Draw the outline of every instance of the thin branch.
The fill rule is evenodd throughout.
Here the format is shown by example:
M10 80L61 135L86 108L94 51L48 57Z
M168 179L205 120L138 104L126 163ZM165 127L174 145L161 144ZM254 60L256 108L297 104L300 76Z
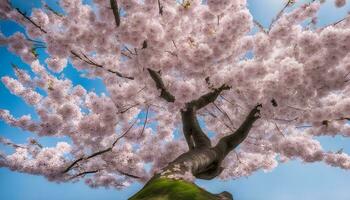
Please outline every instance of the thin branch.
M122 55L129 58L130 59L132 59L132 57L128 55L123 52L121 52Z
M101 170L92 170L90 171L85 171L77 174L69 178L69 180L71 180L77 178L81 176L84 176L88 174L93 174L98 172Z
M33 25L39 29L44 33L46 33L48 32L44 30L41 26L34 22L34 21L18 8L16 8L14 9L18 11L17 12L21 15Z
M293 109L301 111L308 111L304 109L303 109L293 106L287 105L287 107Z
M234 132L234 131L233 127L231 127L222 120L215 115L215 114L210 111L211 110L206 109L207 113L214 118L218 119L219 121L220 122L227 128L232 132Z
M320 30L322 31L323 30L328 27L335 26L343 22L349 18L350 18L350 15L346 16L346 17L335 22L327 25L319 29Z
M278 126L277 123L274 122L274 124L279 133L284 137L285 137L285 136L281 130Z
M35 40L28 38L25 39L31 42L41 44L41 45L45 45L45 43L41 41Z
M176 50L177 50L177 48L176 44L174 40L172 40L172 42Z
M117 27L119 27L121 22L120 19L120 15L119 11L118 4L117 0L110 0L110 5L113 12L114 17L115 21Z
M149 110L150 106L147 106L146 114L145 119L143 125L142 131L140 132L140 136L144 135L143 134L147 123Z
M299 126L294 127L296 128L312 128L314 126L308 125L303 125Z
M165 51L165 52L170 54L171 55L175 57L179 57L178 56L176 53L169 51Z
M240 107L243 107L238 104L236 104L229 100L224 96L220 94L219 96L224 100L233 106L237 106L236 105Z
M135 107L139 105L139 103L138 103L131 105L128 107L122 110L117 112L117 114L122 114Z
M135 120L131 126L120 136L113 142L112 147L114 147L118 141L122 138L129 132L136 122L138 120Z
M216 104L214 103L216 102L213 102L214 106L223 114L226 116L226 119L227 117L230 122L233 127L234 125L234 124L232 120L229 116L226 111L222 109Z
M288 7L289 6L294 3L293 0L288 0L286 4L284 6L278 13L274 19L272 21L268 29L268 33L270 31L276 21L278 21L284 12Z
M82 52L83 57L82 57L77 53L75 51L71 51L71 54L75 57L92 66L93 66L104 69L105 70L109 72L114 74L119 77L131 80L135 80L133 79L135 78L121 74L120 72L109 69L106 69L104 66L93 61L89 58L83 53Z
M122 78L131 79L129 80L134 80L134 78L129 76L126 76L117 71L116 71L109 69L104 68L104 66L103 66L91 61L90 59L86 60L85 60L75 52L73 51L70 52L74 55L74 56L87 63L93 66L105 69L106 70L111 73L113 73ZM17 8L15 9L26 19L36 27L44 33L48 33L42 27L37 24L24 13L19 9ZM119 22L120 23L118 7L116 0L110 0L112 9L113 9L113 14L116 7L117 9L117 10ZM130 56L124 55L123 53L121 54L125 56L131 58ZM87 58L85 54L84 57L86 57ZM118 23L117 25L119 26ZM117 19L116 20L117 22Z
M142 177L138 176L128 173L124 172L120 170L117 170L118 172L119 173L126 176L137 179L140 179Z
M156 84L157 89L161 90L161 92L160 97L161 97L167 101L169 102L173 102L175 101L175 97L169 92L165 86L165 85L160 75L160 72L157 72L149 68L147 68L148 71L151 77L154 81Z
M267 32L264 27L263 27L261 23L260 23L256 20L254 19L253 21L254 23L260 30L261 31L264 33L268 33Z
M136 122L138 120L135 120L131 126L120 136L112 143L111 147L105 149L100 151L98 151L89 155L90 156L83 156L71 163L62 173L67 173L69 171L79 163L80 161L87 160L94 157L105 153L111 151L118 141L122 138L129 132Z
M293 119L286 119L276 118L272 118L273 120L278 121L282 121L288 123L294 121L298 119L298 117L297 117Z
M54 14L59 17L63 17L63 15L59 13L49 6L48 4L44 3L44 7L50 11Z
M127 46L123 47L132 55L136 55L136 53L132 52Z

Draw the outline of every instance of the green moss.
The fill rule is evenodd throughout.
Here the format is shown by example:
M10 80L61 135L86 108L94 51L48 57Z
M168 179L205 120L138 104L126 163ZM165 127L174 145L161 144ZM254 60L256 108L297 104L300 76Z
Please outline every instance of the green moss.
M128 200L218 200L217 196L210 193L204 190L196 185L192 183L181 180L175 180L164 178L155 177L146 184L143 189Z

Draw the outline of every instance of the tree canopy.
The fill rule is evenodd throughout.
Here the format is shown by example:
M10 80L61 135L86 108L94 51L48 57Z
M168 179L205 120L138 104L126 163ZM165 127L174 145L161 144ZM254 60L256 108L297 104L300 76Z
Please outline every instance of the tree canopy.
M10 91L34 107L40 119L36 120L27 114L15 119L8 110L0 110L0 119L12 126L35 133L39 137L47 136L66 138L54 147L45 147L34 138L28 138L27 144L17 144L6 138L0 138L0 143L14 149L12 153L0 152L0 166L16 171L46 176L50 181L63 182L85 179L87 184L93 187L101 186L123 188L136 181L145 182L175 159L189 150L212 145L222 153L222 161L214 174L196 174L197 178L204 178L210 175L224 179L233 179L249 175L258 170L272 171L279 163L294 159L300 159L306 163L322 162L335 167L350 169L350 156L343 151L333 152L324 150L316 137L324 135L350 137L350 99L350 21L348 17L324 27L317 27L317 13L323 2L314 0L295 8L294 1L288 0L269 27L265 27L253 18L248 9L246 0L93 0L93 5L85 4L80 0L60 0L59 5L63 10L56 10L45 4L41 9L35 9L29 15L5 0L0 2L0 18L15 21L25 28L26 34L18 32L8 37L0 33L0 45L5 45L31 67L32 72L28 72L13 64L16 77L4 76L1 80ZM74 84L68 79L59 75L69 62L86 77L101 78L108 92L100 95ZM36 51L43 47L49 56L44 62L40 62ZM336 0L335 4L339 7L345 5L345 0ZM186 174L185 179L193 179L193 174Z

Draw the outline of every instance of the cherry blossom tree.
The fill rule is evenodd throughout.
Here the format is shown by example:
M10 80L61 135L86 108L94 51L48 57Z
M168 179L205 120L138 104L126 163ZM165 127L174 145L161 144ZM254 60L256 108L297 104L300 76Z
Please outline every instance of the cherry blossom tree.
M29 105L34 107L40 119L35 121L29 114L15 119L8 110L0 110L0 118L11 126L35 133L39 137L46 136L70 139L57 143L56 147L45 147L32 137L26 144L16 144L6 138L0 138L0 143L14 149L11 153L0 152L0 166L16 171L45 176L49 181L62 182L83 180L91 187L113 187L119 189L126 187L135 182L147 182L145 189L156 179L190 183L197 179L233 179L249 175L259 170L271 171L281 162L300 158L304 163L321 162L344 169L350 169L350 156L343 151L333 152L325 151L318 140L319 135L350 137L350 126L347 122L350 118L350 21L347 17L342 20L321 28L317 27L317 13L323 2L314 0L290 10L295 1L289 0L267 28L251 17L246 0L108 0L94 0L92 5L83 4L81 0L62 0L58 2L64 12L59 12L45 4L28 15L5 0L0 3L0 18L17 22L25 27L26 34L16 33L9 37L0 34L0 43L16 54L31 67L32 74L13 64L16 77L2 76L2 83L14 94L20 97ZM97 94L58 75L69 63L87 77L100 78L106 86L107 94ZM44 48L49 57L43 62L39 62L37 48ZM215 196L219 199L231 198L227 192ZM335 4L339 7L345 5L345 0L336 0Z

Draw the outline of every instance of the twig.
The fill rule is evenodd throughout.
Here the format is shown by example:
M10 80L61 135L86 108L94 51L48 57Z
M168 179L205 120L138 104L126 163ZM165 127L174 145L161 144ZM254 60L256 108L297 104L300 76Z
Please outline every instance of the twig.
M273 26L275 22L279 20L279 19L282 15L288 6L292 4L293 2L292 0L288 0L284 7L283 7L272 21L267 32L269 32Z
M144 135L143 134L147 123L149 110L149 108L151 107L147 106L146 114L143 126L141 133L140 131L140 136Z
M220 120L218 121L220 122L227 128L232 132L234 132L234 127L231 127L222 120L219 118L213 113L208 109L206 107L205 109L209 115L216 119Z
M285 137L285 136L276 123L274 121L274 124L279 133L284 137Z
M128 55L123 52L121 52L122 55L129 58L130 59L132 59L132 57Z
M172 40L173 46L174 44L175 49L177 49L177 48L176 44L174 40Z
M121 174L132 178L139 179L142 177L138 176L125 172L121 171L122 170L116 170Z
M132 55L137 55L135 53L130 50L127 46L123 47Z
M327 25L319 29L321 31L328 27L335 26L348 19L349 17L350 19L350 15L348 15L348 16L344 18L333 23Z
M227 117L233 127L234 125L234 124L232 120L227 113L227 112L222 109L216 104L215 103L214 101L213 104L222 114L223 114Z
M44 3L44 7L50 11L54 14L59 17L63 17L63 15L59 13L49 6L48 4Z
M253 21L254 23L260 30L261 31L265 33L267 33L267 32L263 26L262 27L262 23L261 25L257 20L254 19Z
M132 108L133 108L139 105L139 103L135 103L137 104L134 104L128 107L123 110L117 112L117 114L122 114L126 112Z

